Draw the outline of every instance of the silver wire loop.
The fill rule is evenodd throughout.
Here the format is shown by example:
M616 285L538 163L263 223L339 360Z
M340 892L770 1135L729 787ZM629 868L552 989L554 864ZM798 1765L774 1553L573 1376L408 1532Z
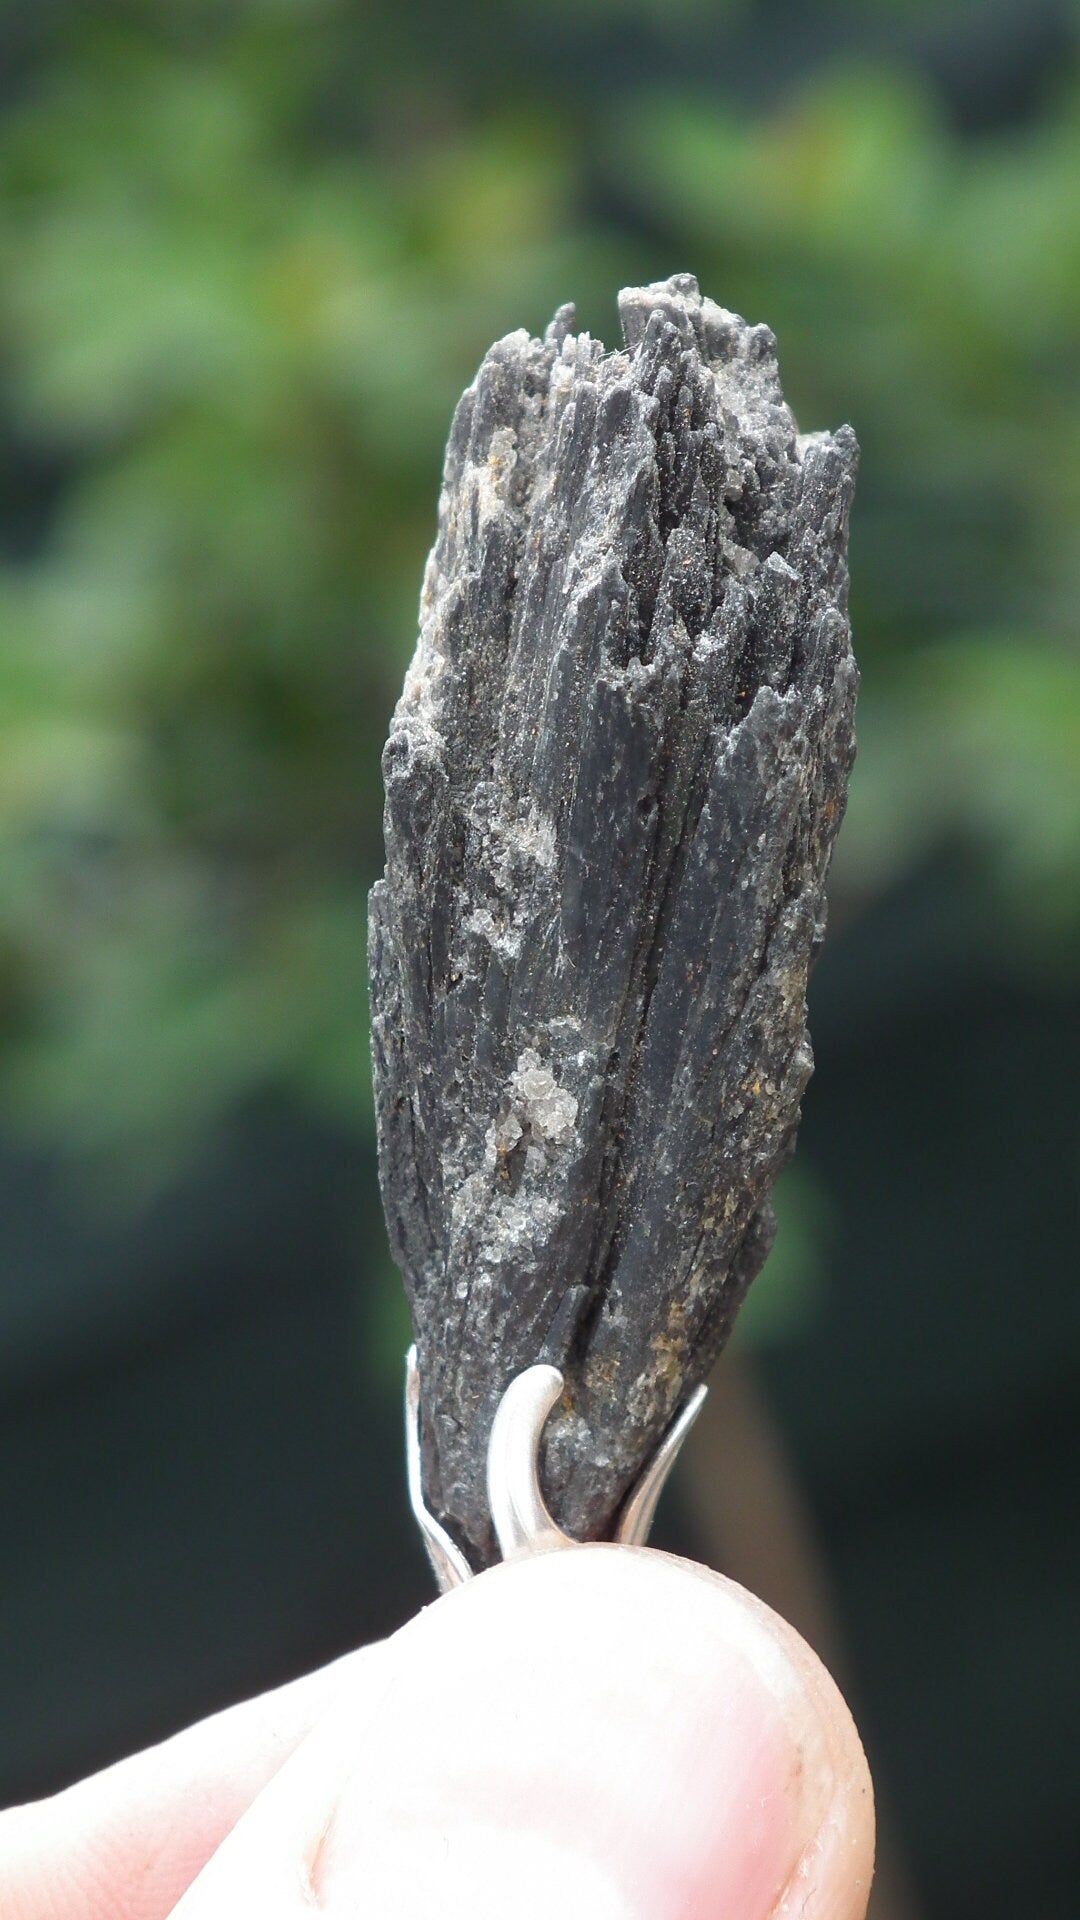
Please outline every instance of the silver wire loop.
M514 1377L501 1398L492 1426L487 1455L487 1491L493 1525L504 1562L524 1555L573 1547L580 1544L558 1527L544 1502L539 1475L540 1448L545 1425L564 1388L564 1376L554 1365L536 1364ZM420 1390L415 1345L406 1354L406 1456L410 1502L441 1592L446 1592L473 1576L467 1561L443 1526L427 1511L423 1495L419 1426ZM707 1396L707 1386L698 1386L674 1421L624 1503L613 1538L623 1545L645 1545L661 1492L681 1448Z
M471 1577L471 1568L447 1532L427 1511L423 1498L420 1441L420 1388L416 1349L414 1345L409 1348L406 1359L405 1412L407 1479L410 1501L440 1592L445 1593Z
M660 1496L683 1445L703 1406L708 1394L708 1386L702 1383L693 1392L667 1431L651 1461L647 1464L621 1511L615 1538L622 1544L642 1546L646 1544Z
M536 1364L514 1378L502 1396L491 1429L487 1461L487 1485L490 1513L503 1560L572 1546L577 1543L556 1525L542 1496L539 1475L539 1451L545 1423L563 1391L564 1377L554 1365Z

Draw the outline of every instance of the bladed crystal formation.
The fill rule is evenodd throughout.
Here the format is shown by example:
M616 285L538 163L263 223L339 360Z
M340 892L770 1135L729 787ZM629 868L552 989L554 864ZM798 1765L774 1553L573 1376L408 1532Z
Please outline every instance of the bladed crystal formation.
M826 871L846 799L857 679L847 617L847 526L858 452L851 429L801 436L781 393L773 335L704 299L689 274L620 295L624 348L608 352L561 309L542 341L519 331L493 345L454 415L419 637L384 753L386 873L371 895L370 954L380 1172L391 1245L410 1298L420 1363L423 1477L427 1502L478 1569L497 1557L485 1495L485 1450L495 1406L512 1376L542 1358L563 1368L568 1387L546 1430L544 1489L558 1524L577 1537L602 1537L686 1394L708 1371L772 1242L771 1183L790 1156L812 1060L806 1026L806 977L824 932Z

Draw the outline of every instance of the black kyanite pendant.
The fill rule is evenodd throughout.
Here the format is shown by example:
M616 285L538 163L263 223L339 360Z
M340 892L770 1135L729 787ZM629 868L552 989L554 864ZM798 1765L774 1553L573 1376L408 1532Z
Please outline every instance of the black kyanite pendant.
M793 1150L801 1097L812 1069L804 994L824 928L826 870L846 801L857 678L847 617L847 527L858 453L851 429L800 436L780 388L773 335L704 300L688 274L619 296L625 347L608 353L561 309L543 341L518 332L493 345L456 411L422 600L420 637L385 748L386 872L371 894L370 962L381 1183L391 1242L411 1303L418 1347L425 1502L477 1569L497 1556L484 1483L492 1415L511 1377L542 1358L563 1369L567 1388L546 1426L543 1485L557 1523L575 1537L603 1537L688 1392L709 1370L772 1240L771 1185Z

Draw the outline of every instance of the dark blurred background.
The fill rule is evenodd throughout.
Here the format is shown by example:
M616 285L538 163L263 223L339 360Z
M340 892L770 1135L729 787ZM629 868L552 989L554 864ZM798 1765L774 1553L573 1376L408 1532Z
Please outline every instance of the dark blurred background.
M1078 1675L1076 1136L1080 699L1073 638L1080 573L1080 15L1060 0L799 5L799 0L508 0L500 7L354 0L9 0L0 13L0 1801L33 1794L402 1620L430 1591L405 1508L398 1426L405 1315L388 1261L375 1181L364 993L365 893L381 862L379 750L409 651L450 411L492 337L576 299L582 325L612 341L616 287L689 267L714 298L776 329L787 393L804 429L853 421L864 450L852 545L854 626L863 673L859 760L831 886L831 932L810 1001L817 1059L797 1164L780 1189L781 1231L665 1536L759 1580L840 1663L877 1772L890 1840L879 1915L968 1920L1075 1914Z

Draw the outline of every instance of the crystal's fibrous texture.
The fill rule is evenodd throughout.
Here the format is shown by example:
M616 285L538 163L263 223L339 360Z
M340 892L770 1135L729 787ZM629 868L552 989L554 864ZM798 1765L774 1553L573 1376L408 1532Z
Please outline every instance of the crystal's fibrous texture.
M801 436L781 393L773 335L704 300L688 274L620 296L625 347L608 353L561 309L543 341L516 332L492 347L457 409L447 451L437 539L424 577L420 637L384 752L386 873L371 894L370 954L380 1171L391 1244L410 1298L419 1352L426 1501L478 1568L495 1558L483 1477L487 1436L497 1400L513 1374L544 1356L565 1369L568 1391L548 1425L544 1485L558 1523L577 1536L601 1538L686 1393L710 1368L772 1240L771 1185L790 1155L812 1061L806 1026L806 977L824 932L826 870L845 805L857 680L847 616L847 526L858 452L850 429Z

